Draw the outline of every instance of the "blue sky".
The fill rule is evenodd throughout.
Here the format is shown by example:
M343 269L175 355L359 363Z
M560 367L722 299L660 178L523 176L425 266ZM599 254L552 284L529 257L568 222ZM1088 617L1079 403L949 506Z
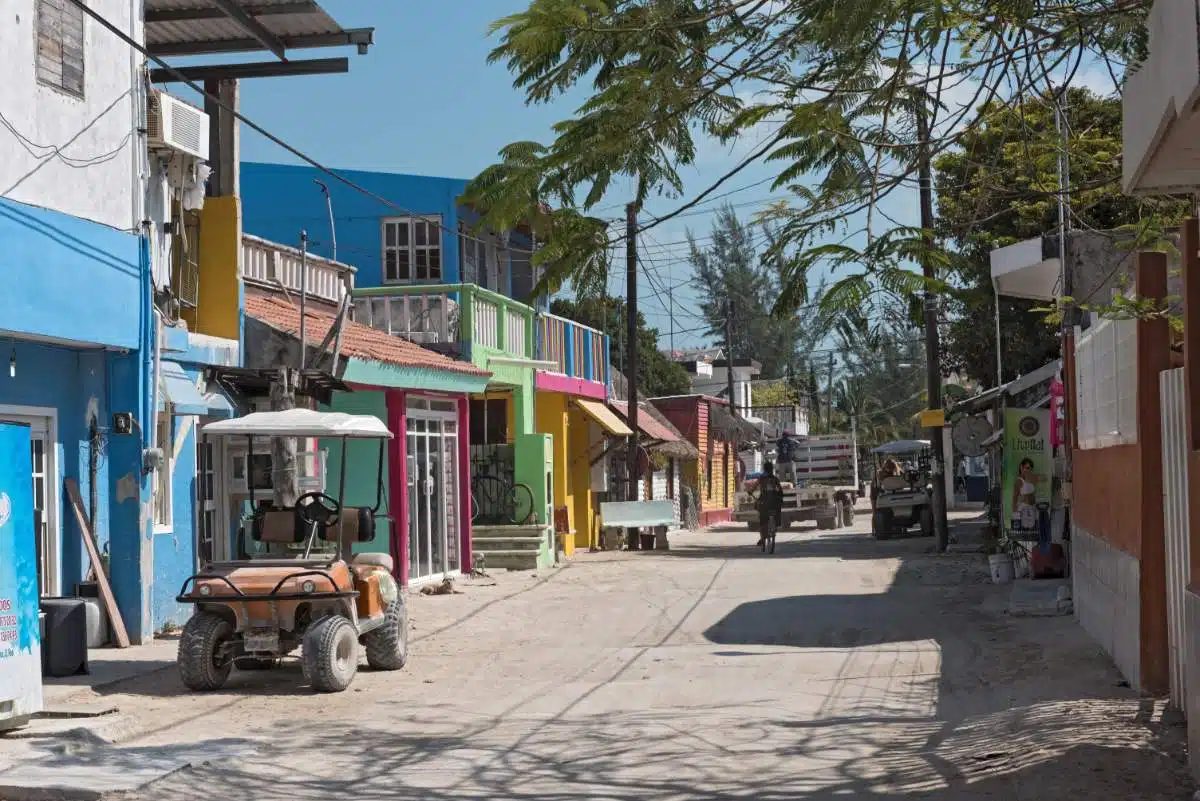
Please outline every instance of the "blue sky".
M350 74L243 81L241 112L329 167L471 177L497 159L497 151L509 142L525 139L550 140L550 125L569 116L586 95L583 91L546 106L526 106L503 64L487 65L487 56L496 41L485 36L490 23L503 15L525 9L527 0L462 0L450 15L441 4L365 3L348 0L323 0L323 6L345 27L375 27L375 43L366 56L352 55ZM640 309L663 334L660 344L667 347L669 320L662 288L673 286L677 346L703 343L694 295L687 283L691 273L683 243L689 226L701 238L709 233L711 213L720 203L709 203L685 217L663 224L643 237L643 252L655 273L653 283L642 281ZM698 163L685 173L687 190L694 195L734 165L755 140L724 146L715 141L702 142ZM731 179L719 192L748 187L727 197L747 219L771 196L767 169L751 167ZM245 160L294 162L292 155L243 127L242 156ZM601 206L603 215L621 216L624 197L614 190ZM663 213L674 209L682 200L655 199L647 205L647 214ZM624 294L623 271L610 284L614 294ZM328 55L314 50L303 57Z
M359 0L323 0L323 6L345 27L375 27L375 44L366 56L351 55L350 74L243 81L242 112L328 167L470 177L497 159L497 151L509 142L525 139L549 141L551 124L569 117L586 95L583 90L546 106L526 106L503 64L487 65L486 57L496 41L485 36L492 20L525 8L528 0L462 0L453 4L364 3ZM708 203L645 234L641 248L655 279L641 281L640 308L663 335L659 345L667 347L669 322L663 287L674 286L676 347L704 343L684 244L689 227L699 238L709 234L711 215L720 202ZM683 200L655 199L647 204L646 214L668 213L735 165L769 130L765 128L727 146L711 140L701 142L697 164L686 169ZM717 194L735 191L727 198L746 220L769 201L771 169L752 165L724 184ZM242 154L244 160L294 162L292 155L243 127ZM881 204L881 210L901 224L916 225L916 191L909 198L898 192ZM621 217L625 195L619 186L602 202L600 214ZM624 294L623 271L609 285L614 294ZM312 50L302 58L334 54ZM1079 80L1090 83L1099 75L1084 75Z

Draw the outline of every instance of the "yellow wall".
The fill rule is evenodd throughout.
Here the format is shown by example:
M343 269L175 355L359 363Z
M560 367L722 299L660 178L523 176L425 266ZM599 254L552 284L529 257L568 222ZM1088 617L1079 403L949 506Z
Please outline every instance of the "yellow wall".
M735 462L736 456L731 446L720 440L709 438L709 443L712 449L708 455L712 463L712 492L711 499L707 491L707 478L704 473L705 467L704 461L706 457L703 453L694 470L698 481L697 485L701 499L701 510L705 511L729 508L733 505L736 486ZM726 501L725 489L728 485L729 490L728 503ZM688 468L684 468L686 476Z
M186 310L182 315L187 322L190 330L197 333L236 340L240 339L241 298L242 288L239 266L240 262L242 227L240 200L235 196L208 197L199 215L199 295L196 310Z
M568 449L568 423L567 396L560 393L539 392L536 401L536 433L550 435L553 458L553 484L554 488L553 505L555 509L566 506L570 520L570 529L575 529L573 517L573 494L567 475L569 462ZM564 550L569 556L574 550L574 537L568 534L563 537Z
M591 490L590 437L590 420L571 400L569 395L545 391L537 393L536 424L538 433L549 434L552 439L554 498L553 505L556 509L566 506L571 532L563 537L563 549L567 556L572 555L577 547L588 547L595 522L594 496Z
M598 532L595 528L596 518L593 493L591 487L591 461L592 449L590 420L575 404L569 404L568 418L569 436L569 484L574 500L572 512L572 526L575 530L572 546L587 547L591 545L594 537L598 539Z

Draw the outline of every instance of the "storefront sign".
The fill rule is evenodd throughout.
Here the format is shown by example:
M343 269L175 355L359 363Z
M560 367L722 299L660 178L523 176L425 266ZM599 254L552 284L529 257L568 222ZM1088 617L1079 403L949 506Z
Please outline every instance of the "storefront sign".
M1006 409L1005 413L1002 482L1002 504L1004 525L1023 530L1036 530L1038 521L1037 503L1050 503L1052 491L1053 461L1050 440L1050 412L1045 409Z

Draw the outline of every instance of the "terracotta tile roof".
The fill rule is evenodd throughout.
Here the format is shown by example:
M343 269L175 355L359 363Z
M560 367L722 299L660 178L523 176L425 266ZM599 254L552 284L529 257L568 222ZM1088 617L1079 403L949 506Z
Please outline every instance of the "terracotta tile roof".
M347 321L342 330L341 352L347 356L403 367L438 370L467 375L486 376L491 374L468 362L453 359L409 341L359 323ZM245 300L245 314L277 330L298 337L300 325L300 312L298 306L282 298L247 293ZM306 338L315 346L323 340L337 316L320 308L305 308Z
M647 409L646 404L639 404L638 428L651 439L666 442L680 441L680 435L663 424ZM609 404L628 422L628 403L614 400Z

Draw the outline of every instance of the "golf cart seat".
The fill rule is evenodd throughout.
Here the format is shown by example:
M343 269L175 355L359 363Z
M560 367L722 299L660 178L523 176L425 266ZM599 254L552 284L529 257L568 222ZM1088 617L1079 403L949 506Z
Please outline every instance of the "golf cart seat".
M887 491L894 491L908 489L909 483L905 478L898 476L887 476L880 481L880 489Z
M384 569L390 573L394 572L394 561L391 555L384 553L359 553L354 556L352 562L352 567L379 567Z
M369 507L345 507L340 511L341 523L340 529L343 547L348 551L350 546L357 543L365 543L374 541L376 534L376 518L374 510ZM339 530L338 522L331 522L320 527L318 533L319 538L328 542L337 542Z
M293 544L303 542L305 538L305 532L302 524L296 515L294 509L272 509L261 511L252 518L251 527L251 538L257 542L281 544Z

